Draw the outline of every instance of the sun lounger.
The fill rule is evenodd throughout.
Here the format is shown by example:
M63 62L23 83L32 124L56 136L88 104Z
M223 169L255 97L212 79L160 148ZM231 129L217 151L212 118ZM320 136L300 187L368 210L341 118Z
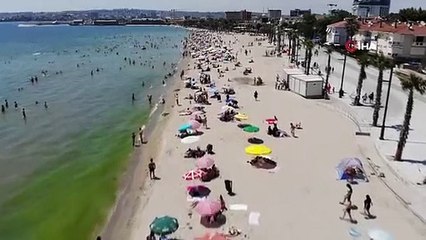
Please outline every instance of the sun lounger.
M229 204L229 209L235 211L246 211L248 210L248 206L244 204L231 204L230 206Z

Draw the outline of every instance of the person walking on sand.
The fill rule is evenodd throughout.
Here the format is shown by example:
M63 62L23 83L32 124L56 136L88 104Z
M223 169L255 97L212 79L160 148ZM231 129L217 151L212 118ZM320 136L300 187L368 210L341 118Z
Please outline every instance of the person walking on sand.
M342 220L345 219L346 213L349 217L350 222L352 222L353 224L354 221L351 215L351 211L353 207L351 201L349 201L347 206L343 209L344 212L342 217L341 218Z
M133 131L132 136L132 146L135 147L136 141L136 135Z
M295 132L296 126L292 123L290 123L290 127L292 136L295 137Z
M255 101L258 101L258 92L256 91L255 90L254 95Z
M177 92L175 95L176 105L179 106L180 106L179 101L179 96Z
M149 170L149 175L151 180L154 179L156 179L155 173L156 165L153 161L153 157L152 159L151 157L150 162L148 166Z
M348 183L347 182L346 186L348 189L348 190L345 196L344 195L344 200L341 202L339 203L343 205L347 200L350 204L351 200L351 198L353 191L353 190L350 184Z
M205 115L202 121L203 125L205 129L208 129L207 120L207 116Z
M368 218L371 218L372 214L371 216L370 209L373 204L371 199L369 195L366 195L366 199L364 201L364 212Z

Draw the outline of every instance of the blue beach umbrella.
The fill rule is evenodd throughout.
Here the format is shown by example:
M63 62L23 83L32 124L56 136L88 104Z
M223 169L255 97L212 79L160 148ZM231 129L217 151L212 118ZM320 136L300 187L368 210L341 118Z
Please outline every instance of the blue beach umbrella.
M190 123L188 123L181 125L178 129L178 131L184 131L191 128L192 127Z

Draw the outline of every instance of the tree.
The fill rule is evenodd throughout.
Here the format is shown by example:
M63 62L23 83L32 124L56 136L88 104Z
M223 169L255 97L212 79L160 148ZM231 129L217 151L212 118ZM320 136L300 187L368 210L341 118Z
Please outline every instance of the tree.
M405 22L408 21L426 21L426 10L424 10L421 8L416 9L414 8L407 8L405 9L401 9L399 12L399 18L400 20Z
M374 65L379 71L379 73L377 83L376 92L375 97L376 95L375 101L373 115L373 121L372 125L377 127L379 115L379 113L381 106L382 91L383 79L383 71L386 69L392 68L393 67L393 63L391 59L385 57L383 53L379 53L381 54L375 56L372 60L372 65Z
M346 31L348 38L352 40L354 35L357 33L360 27L360 25L357 19L353 17L348 17L350 18L346 18Z
M331 60L331 56L332 50L331 48L327 48L326 53L327 51L328 57L326 73L326 78L325 85L323 89L323 95L324 99L329 99L327 89L329 83L329 79L331 68L331 64L330 66Z
M306 75L309 75L310 73L310 68L312 57L312 49L314 48L314 44L312 40L306 39L303 42L304 47L305 45L305 71Z
M404 120L400 134L400 138L399 139L395 156L395 161L401 161L403 152L409 133L409 129L411 118L414 102L414 91L415 91L422 95L426 92L426 80L418 75L414 74L415 73L408 74L400 72L396 72L397 77L400 79L402 89L406 92L408 92L408 96L404 118Z
M367 76L365 70L368 66L369 66L370 62L369 58L367 54L362 54L358 59L358 63L360 66L360 71L357 86L356 91L356 95L354 99L353 105L358 106L362 105L360 103L360 101L363 83Z

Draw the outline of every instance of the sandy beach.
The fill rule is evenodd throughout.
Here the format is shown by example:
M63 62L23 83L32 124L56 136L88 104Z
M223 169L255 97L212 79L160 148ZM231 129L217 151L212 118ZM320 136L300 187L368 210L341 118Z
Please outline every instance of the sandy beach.
M220 34L224 45L231 43L232 52L242 64L234 69L234 62L220 62L222 69L228 68L219 79L216 67L207 72L219 90L226 83L235 89L240 108L238 112L246 114L248 119L241 122L259 126L260 132L248 133L237 127L238 122L222 122L217 117L225 103L210 98L211 105L205 105L208 128L201 127L202 134L198 142L184 145L176 135L178 127L189 121L190 116L179 116L178 112L194 105L184 98L194 91L188 88L181 88L179 95L181 106L175 106L173 93L167 98L165 111L171 114L160 118L160 122L149 139L149 143L141 148L138 161L133 166L135 175L129 176L130 184L117 206L115 224L104 232L103 239L144 239L150 233L149 224L157 217L167 215L178 218L180 228L170 236L179 239L193 239L207 232L228 233L228 229L233 226L241 230L241 234L232 239L328 239L333 240L350 239L349 230L361 232L364 238L370 229L382 229L392 234L395 239L425 240L426 230L424 224L414 217L382 183L376 176L370 176L371 171L359 143L364 141L355 136L356 125L338 112L324 106L323 100L308 100L291 92L274 89L276 75L283 75L283 68L289 66L288 57L265 57L265 51L275 49L263 40L259 46L254 36ZM222 194L228 208L223 214L227 221L218 228L207 228L200 224L200 215L191 207L186 190L186 186L200 183L212 190L208 198L216 200ZM337 181L336 167L340 160L349 157L361 158L370 181L353 185L352 201L359 209L351 212L356 224L340 219L344 206L340 204L346 192L346 181ZM186 149L199 147L204 150L207 144L212 144L215 154L211 155L221 175L210 182L202 183L198 180L186 181L181 176L195 167L195 159L183 157ZM272 149L270 156L279 166L272 171L257 169L246 162L254 158L243 151L249 144L247 139L254 136L263 140L265 145ZM297 129L295 133L297 137L277 138L268 135L265 119L277 116L279 128L290 133L290 123L302 123L303 129ZM372 212L377 218L367 219L362 215L363 201L367 193L371 196L373 203ZM149 157L153 157L157 166L156 173L160 180L146 179ZM187 76L198 76L200 71L194 68L195 59L190 59L189 65L184 68ZM229 196L225 189L224 180L232 180L235 196ZM253 86L253 77L261 77L265 84L261 86ZM247 210L232 210L230 206L236 204L247 206ZM243 72L246 67L251 67L254 72L244 77ZM253 96L255 90L259 93L258 102ZM176 86L184 86L180 80Z

